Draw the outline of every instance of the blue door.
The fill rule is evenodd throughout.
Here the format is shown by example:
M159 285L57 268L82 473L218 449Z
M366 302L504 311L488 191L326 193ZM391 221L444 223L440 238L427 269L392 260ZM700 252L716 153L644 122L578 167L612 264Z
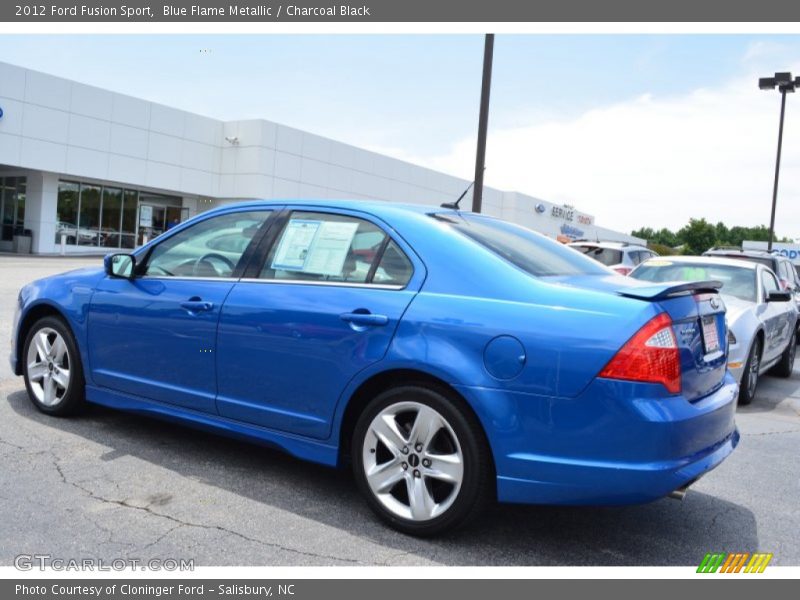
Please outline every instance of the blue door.
M217 338L218 410L221 415L262 426L321 439L329 435L332 417L342 390L358 372L384 357L399 321L424 279L424 268L376 223L352 214L296 211L287 216L258 272L234 285L223 307Z
M91 378L96 385L162 402L179 405L200 411L215 413L216 379L215 346L217 327L222 306L266 226L270 211L250 210L215 216L169 233L147 253L138 257L142 262L136 269L137 275L134 279L107 278L98 285L89 308L88 341Z

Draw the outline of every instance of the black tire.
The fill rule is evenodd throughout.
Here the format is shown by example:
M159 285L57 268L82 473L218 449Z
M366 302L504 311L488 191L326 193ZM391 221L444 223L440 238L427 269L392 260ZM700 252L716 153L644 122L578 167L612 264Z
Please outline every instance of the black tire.
M738 400L738 405L748 405L753 401L757 388L759 375L758 372L760 365L762 346L761 337L756 337L751 347L742 377Z
M24 344L22 353L23 371L24 379L29 398L36 408L46 414L56 416L68 416L76 414L85 408L85 384L81 359L74 337L70 329L62 319L54 316L49 316L40 319L32 326L27 335ZM55 395L55 399L49 404L44 402L40 397L43 393L44 383L37 383L35 375L33 382L29 370L29 350L34 342L36 335L48 332L54 332L48 335L54 339L53 333L59 335L66 346L65 358L61 359L62 366L66 365L69 374L68 383L64 389L59 388ZM52 374L53 367L49 369ZM38 349L36 356L39 357Z
M771 373L778 377L787 378L791 376L793 371L797 345L796 342L796 333L793 332L789 343L781 356L780 360L772 370Z
M434 536L462 526L482 512L489 502L493 500L496 485L492 457L482 429L476 418L460 398L453 397L444 390L437 390L424 384L393 388L381 394L372 401L361 414L354 430L351 447L353 471L358 486L372 510L385 522L395 529L409 535L424 537ZM430 519L416 520L399 516L384 506L370 487L365 470L363 453L375 453L375 449L365 447L372 422L381 413L393 406L405 406L407 403L417 403L433 409L451 428L443 434L450 439L450 429L454 433L462 455L463 474L458 491L453 487L451 504L442 513ZM394 485L403 487L398 493L405 491L407 500L410 487L414 485L410 459L408 459L408 475ZM432 486L439 485L434 478L433 482L423 474L418 478L433 497ZM412 448L411 455L417 456L416 451L411 445L414 440L408 440L408 446ZM407 435L411 430L410 425L402 434ZM370 445L374 445L373 438L370 434Z

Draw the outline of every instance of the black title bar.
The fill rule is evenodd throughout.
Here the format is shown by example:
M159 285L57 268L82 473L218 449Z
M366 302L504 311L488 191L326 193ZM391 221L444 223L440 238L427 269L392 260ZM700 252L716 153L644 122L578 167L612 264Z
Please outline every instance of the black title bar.
M276 1L174 0L163 2L140 0L53 0L42 2L29 2L18 0L4 0L0 5L0 22L211 22L218 21L241 22L709 22L800 22L800 2L789 0L676 0L668 2L651 2L640 0L357 0L297 0L293 2Z

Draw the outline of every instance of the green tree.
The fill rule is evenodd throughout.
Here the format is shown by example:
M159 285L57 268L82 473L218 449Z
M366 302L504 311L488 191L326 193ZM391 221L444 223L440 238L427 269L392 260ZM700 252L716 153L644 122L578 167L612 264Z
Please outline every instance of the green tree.
M684 250L684 254L699 255L710 248L714 246L716 239L716 228L704 219L690 219L689 224L678 231L677 236L685 246Z

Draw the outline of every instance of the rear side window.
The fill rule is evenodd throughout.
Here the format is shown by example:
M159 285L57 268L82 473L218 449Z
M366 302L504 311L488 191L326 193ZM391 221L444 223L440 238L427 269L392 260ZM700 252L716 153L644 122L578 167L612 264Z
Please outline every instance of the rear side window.
M504 221L471 214L448 214L433 215L434 218L449 224L452 228L531 275L539 277L546 276L579 275L586 274L609 275L608 271L571 248L525 228Z
M412 264L399 247L388 237L384 231L369 221L345 215L309 212L293 212L271 249L260 275L262 279L330 282L406 286L413 273Z
M574 246L572 247L580 251L585 255L607 266L611 266L619 264L623 262L623 253L619 250L594 246ZM633 258L633 252L631 257L635 264L639 263Z

